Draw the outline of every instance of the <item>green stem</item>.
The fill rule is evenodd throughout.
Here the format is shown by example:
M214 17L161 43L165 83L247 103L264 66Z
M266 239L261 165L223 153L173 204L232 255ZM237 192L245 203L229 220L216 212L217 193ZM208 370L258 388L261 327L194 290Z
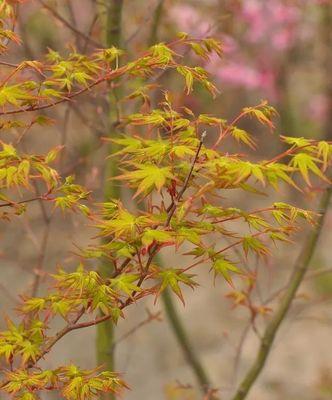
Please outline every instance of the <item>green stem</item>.
M162 299L165 310L166 315L169 321L173 331L184 355L194 374L198 383L202 389L203 393L206 393L211 387L210 381L204 368L195 352L194 347L191 345L190 340L180 318L173 300L173 295L169 290L165 290L162 294Z
M111 320L106 321L97 325L96 347L97 357L97 361L99 365L103 365L106 370L114 371L114 326ZM106 17L104 21L105 27L105 42L107 47L115 46L119 47L121 43L122 8L123 4L123 0L111 0L106 3ZM104 182L104 197L107 202L112 198L119 199L121 195L120 186L113 180L109 179L119 175L118 164L112 158L108 158L105 165ZM115 126L119 117L117 100L119 96L119 89L111 88L109 96L109 136L113 137L117 134ZM99 266L99 273L104 277L109 277L112 273L113 269L113 265L105 260L103 264ZM115 399L113 394L104 394L102 399L107 400ZM113 154L116 150L112 144L108 148L108 155Z
M251 367L245 376L236 393L232 400L242 400L246 398L250 390L257 379L265 364L272 347L275 337L282 322L291 306L293 300L309 266L318 242L319 237L321 233L325 217L328 211L332 190L331 185L325 192L322 197L319 210L321 214L315 227L308 236L298 258L295 263L292 274L289 281L288 287L283 296L280 304L274 315L265 330L257 356Z
M148 41L148 45L151 46L155 44L158 40L158 31L161 21L163 10L163 5L164 1L163 0L159 0L158 4L154 12L149 40Z
M109 48L110 46L120 47L122 38L121 37L122 20L123 0L109 0L106 3L106 44Z

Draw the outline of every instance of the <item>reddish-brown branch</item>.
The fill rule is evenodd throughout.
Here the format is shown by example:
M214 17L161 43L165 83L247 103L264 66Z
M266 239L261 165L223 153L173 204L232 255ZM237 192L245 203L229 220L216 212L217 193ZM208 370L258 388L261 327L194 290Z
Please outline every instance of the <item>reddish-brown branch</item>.
M131 329L114 342L113 346L115 346L129 337L134 334L137 330L153 321L161 321L161 311L159 311L156 313L152 313L147 310L148 315L147 318L146 318Z
M18 202L13 202L15 201L0 204L0 208L3 207L14 207L18 205L23 204L29 203L34 201L43 200L51 200L47 197L49 193L44 194L46 195L42 195L31 198L30 199L22 200Z
M69 93L61 99L54 102L37 106L30 106L25 108L19 109L11 110L0 112L0 115L10 115L23 113L28 112L32 112L41 110L56 106L57 105L62 103L67 102L80 95L88 91L94 87L106 81L112 80L120 76L126 72L127 66L119 68L98 79L89 85L73 93Z

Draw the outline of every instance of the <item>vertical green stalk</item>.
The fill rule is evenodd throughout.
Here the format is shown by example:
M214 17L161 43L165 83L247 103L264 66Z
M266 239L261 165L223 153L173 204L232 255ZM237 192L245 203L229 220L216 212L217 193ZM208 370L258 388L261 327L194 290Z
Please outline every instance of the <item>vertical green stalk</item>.
M114 326L111 320L109 320L97 325L96 349L97 357L97 361L99 365L103 365L107 370L114 371L114 353L113 349L114 337ZM106 14L103 19L105 28L105 43L107 47L115 46L120 48L121 42L121 27L123 0L109 0L105 3L106 9ZM121 195L120 188L116 181L109 179L118 175L118 165L112 158L108 158L105 165L104 176L104 197L106 202L112 198L118 199ZM118 89L112 88L109 92L109 136L113 137L117 134L116 127L116 123L119 118L117 100L120 94ZM105 260L99 267L99 273L104 277L109 277L113 269L113 265ZM105 400L114 399L113 394L104 394L102 398ZM111 144L108 148L108 155L115 152L115 147Z
M155 10L153 18L152 23L148 44L150 46L154 45L158 40L158 31L162 16L163 10L163 6L164 0L159 0L159 1Z
M207 393L211 386L210 381L204 368L195 352L194 348L191 344L188 335L176 309L174 302L172 293L167 288L162 294L162 299L165 310L166 315L170 323L172 329L184 355L186 360L191 368L195 376L197 381L200 386L203 393Z
M122 40L121 30L122 20L123 0L108 0L106 4L105 33L105 42L107 47L115 47L120 48ZM105 174L104 195L106 200L112 198L121 198L120 185L113 180L110 181L109 178L119 175L118 163L111 159L109 159L105 166ZM109 95L109 136L114 138L118 134L116 126L120 116L118 100L121 96L121 89L115 86L111 88ZM115 144L110 144L108 148L108 155L113 154L116 150Z
M276 335L282 322L285 318L287 313L291 306L293 300L309 266L318 242L319 237L322 230L324 220L328 210L332 191L331 185L325 192L321 200L319 212L321 212L317 225L308 236L305 242L302 250L294 266L292 275L291 275L288 286L281 300L280 304L266 328L261 341L260 347L255 360L245 376L236 393L232 400L244 400L247 396L250 390L256 381L265 364L272 347Z

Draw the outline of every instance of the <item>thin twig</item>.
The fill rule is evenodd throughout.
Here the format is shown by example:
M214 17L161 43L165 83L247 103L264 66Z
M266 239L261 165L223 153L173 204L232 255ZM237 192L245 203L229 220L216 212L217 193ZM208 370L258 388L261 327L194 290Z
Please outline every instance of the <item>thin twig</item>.
M148 324L153 321L161 321L161 310L156 313L152 313L147 310L148 316L143 320L127 332L120 337L115 341L113 343L113 347L117 346L120 343L127 339L135 333L142 327Z
M58 20L65 26L72 31L77 35L81 37L93 45L98 48L103 48L102 44L96 41L92 38L84 33L80 31L74 26L70 23L64 18L55 10L50 6L43 0L38 0L39 3L47 10L52 14L52 16Z
M43 200L49 200L47 197L48 193L44 195L41 195L28 199L17 202L12 201L0 204L0 208L3 207L14 207L18 205L23 204L29 203L34 201Z

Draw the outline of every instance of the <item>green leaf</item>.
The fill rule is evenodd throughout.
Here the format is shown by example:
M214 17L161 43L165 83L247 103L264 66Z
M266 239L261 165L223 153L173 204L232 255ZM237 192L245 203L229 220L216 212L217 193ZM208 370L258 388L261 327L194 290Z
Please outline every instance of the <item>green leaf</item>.
M254 141L249 134L244 130L234 127L231 131L231 135L238 143L241 142L247 145L252 149L254 150L256 149L256 145Z
M237 267L232 263L225 258L223 257L218 257L213 263L212 268L214 272L214 278L215 278L219 275L221 275L232 287L233 285L232 279L230 273L237 273L237 274L241 273L241 272L238 267Z
M264 256L262 255L267 255L270 253L268 248L257 238L253 236L245 236L244 238L243 236L243 241L242 245L245 253L247 255L250 250L258 255Z
M152 229L148 229L146 230L145 230L142 237L142 241L143 245L148 246L149 246L154 242L162 243L171 242L173 239L172 234L167 231L158 230Z
M308 185L309 186L311 186L311 184L309 176L309 172L311 172L319 177L324 180L327 180L322 171L318 168L317 163L321 162L320 161L320 160L306 153L299 153L294 155L291 161L291 166L295 167L293 168L298 168L303 178Z
M183 304L185 304L181 289L178 283L182 283L192 288L194 288L198 284L191 278L195 275L184 273L183 270L177 269L167 269L159 272L157 276L161 279L161 284L158 291L156 298L168 287L177 295Z
M126 173L117 177L117 179L122 180L127 180L133 185L138 188L135 194L135 197L142 193L146 196L148 194L155 188L160 192L163 187L170 179L175 179L171 171L171 167L159 167L153 164L144 164L142 165L135 165L137 169Z
M110 287L118 290L123 292L129 296L130 297L132 296L133 292L138 292L142 290L141 288L137 286L137 285L133 283L138 280L139 276L140 275L132 274L122 274L115 278L111 279L110 280Z

